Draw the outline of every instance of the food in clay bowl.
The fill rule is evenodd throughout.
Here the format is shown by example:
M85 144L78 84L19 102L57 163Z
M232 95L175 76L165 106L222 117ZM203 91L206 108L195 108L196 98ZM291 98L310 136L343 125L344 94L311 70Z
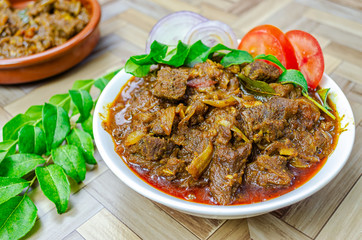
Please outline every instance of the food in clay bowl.
M77 64L89 55L98 42L100 35L98 26L100 19L100 6L96 0L53 0L41 1L15 0L11 1L5 0L0 0L0 84L14 84L30 82L46 78L62 72L72 67Z
M187 44L180 41L172 47L154 40L149 46L148 54L133 56L127 62L124 69L113 78L101 94L95 110L94 127L95 141L101 155L111 170L132 189L154 201L183 212L202 217L227 219L249 217L272 211L295 203L318 191L336 176L348 159L354 140L354 122L352 110L344 94L332 79L317 68L312 71L299 63L302 57L316 66L324 66L323 55L318 58L301 56L299 49L308 47L308 51L321 51L318 42L310 35L302 31L284 33L293 48L293 56L285 56L284 48L274 52L279 54L278 58L267 52L258 52L267 41L250 44L243 38L237 50L222 43L208 46L202 40ZM253 39L250 35L270 33L269 38L275 36L269 32L273 26L265 25L249 32L245 37ZM304 46L297 40L301 33L311 44ZM259 45L257 52L245 51L246 46ZM289 63L298 69L286 67Z

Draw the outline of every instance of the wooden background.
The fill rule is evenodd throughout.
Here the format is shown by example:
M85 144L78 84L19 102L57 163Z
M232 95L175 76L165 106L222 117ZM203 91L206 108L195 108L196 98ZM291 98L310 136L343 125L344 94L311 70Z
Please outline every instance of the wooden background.
M125 186L107 167L97 153L98 166L87 173L86 179L81 185L72 184L72 193L69 210L64 214L58 215L53 204L36 188L29 194L39 209L38 219L34 228L26 237L32 239L362 239L362 215L361 202L362 182L361 178L362 128L362 0L308 0L304 1L280 0L151 0L99 0L102 6L101 39L93 54L75 68L55 77L37 83L13 86L0 86L0 127L15 114L24 112L30 105L42 104L55 94L68 92L75 80L94 78L123 65L129 56L143 53L148 33L157 20L169 13L181 10L189 10L197 12L211 19L220 20L232 26L239 39L254 26L265 23L276 25L283 30L300 29L310 32L318 39L323 49L326 62L326 71L344 91L352 106L356 122L356 139L354 148L347 164L336 178L322 190L305 200L284 209L252 218L236 220L217 220L198 218L183 214L152 202Z

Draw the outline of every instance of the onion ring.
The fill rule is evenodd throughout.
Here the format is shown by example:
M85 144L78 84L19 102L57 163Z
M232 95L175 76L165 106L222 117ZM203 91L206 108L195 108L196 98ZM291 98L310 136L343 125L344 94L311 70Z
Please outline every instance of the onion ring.
M150 51L150 47L153 41L156 40L161 43L169 45L177 45L178 41L183 39L184 37L189 31L192 28L196 25L203 22L208 21L208 19L196 13L189 11L180 11L168 15L159 20L154 26L151 31L148 38L146 46L146 53L148 54Z
M194 43L199 40L209 47L211 47L219 43L220 43L230 48L237 49L238 42L235 34L231 27L224 23L219 21L206 21L200 23L196 25L191 29L189 31L186 35L184 39L185 43L190 45Z

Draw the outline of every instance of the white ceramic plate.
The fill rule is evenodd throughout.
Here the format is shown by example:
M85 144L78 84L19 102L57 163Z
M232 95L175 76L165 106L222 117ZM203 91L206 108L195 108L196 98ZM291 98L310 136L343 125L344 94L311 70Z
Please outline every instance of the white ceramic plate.
M134 174L120 157L114 150L114 144L111 137L102 127L103 116L107 116L107 105L111 103L119 93L122 86L130 79L131 75L127 74L122 70L111 80L102 93L95 108L93 127L95 140L98 149L102 157L110 169L128 186L142 195L152 200L182 212L202 217L224 219L231 219L248 217L258 215L282 208L297 202L311 195L321 189L337 175L345 164L348 159L351 152L355 136L355 123L351 107L347 99L341 90L333 80L325 74L320 84L324 88L331 88L330 95L332 101L336 104L337 110L342 118L341 126L347 129L340 136L336 148L323 167L315 176L303 185L296 189L279 197L266 201L252 204L228 206L219 206L196 203L177 198L160 191L150 185Z

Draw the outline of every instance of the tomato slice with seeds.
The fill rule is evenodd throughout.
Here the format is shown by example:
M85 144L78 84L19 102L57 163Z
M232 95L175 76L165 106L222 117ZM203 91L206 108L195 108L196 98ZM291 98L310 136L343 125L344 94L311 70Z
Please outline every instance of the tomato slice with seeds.
M298 69L298 64L295 56L293 47L282 31L278 28L274 26L270 25L261 25L256 27L251 30L244 36L239 45L238 48L239 49L247 51L254 57L260 54L269 54L273 55L288 69Z
M324 70L324 59L322 51L320 46L317 40L310 34L306 32L299 30L291 30L285 34L285 35L293 46L299 69L307 80L308 85L311 89L315 89L318 85L322 78Z

